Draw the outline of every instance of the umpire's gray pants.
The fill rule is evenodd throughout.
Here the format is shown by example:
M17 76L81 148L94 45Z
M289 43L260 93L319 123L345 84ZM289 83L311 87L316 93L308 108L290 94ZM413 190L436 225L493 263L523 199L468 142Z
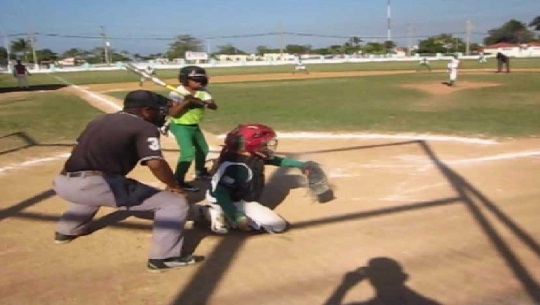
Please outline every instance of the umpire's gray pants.
M53 188L58 195L71 203L58 222L57 232L67 235L79 235L84 234L86 229L101 206L105 206L117 208L114 196L108 184L102 176L68 177L59 174L54 180ZM123 206L119 209L134 211L155 211L154 217L152 243L148 259L162 259L180 256L184 240L183 231L184 224L188 215L189 207L187 201L183 195L165 191L161 191L137 205L127 208Z

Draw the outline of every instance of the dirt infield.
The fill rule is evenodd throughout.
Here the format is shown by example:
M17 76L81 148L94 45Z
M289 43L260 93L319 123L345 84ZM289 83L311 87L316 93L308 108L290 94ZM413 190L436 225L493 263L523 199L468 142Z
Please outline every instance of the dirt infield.
M69 147L32 147L0 155L0 258L3 263L3 276L0 280L0 304L220 304L269 304L431 304L428 299L442 304L540 304L540 207L539 203L540 139L519 139L490 143L472 140L408 137L396 138L302 139L280 138L279 151L286 155L319 162L327 170L336 189L337 199L327 204L316 204L307 196L300 173L294 170L269 170L268 183L262 202L274 208L291 223L291 230L279 235L233 233L226 237L211 235L206 228L197 226L187 230L187 246L207 259L201 264L157 275L144 272L152 222L143 215L133 216L103 208L96 217L95 232L66 245L55 245L52 241L56 221L67 205L51 191L51 180L61 167ZM68 88L107 112L112 110L101 99L121 103L98 93L110 90L136 88L138 83L84 86L80 89ZM132 176L154 185L158 183L145 168L137 168ZM178 154L171 138L165 138L166 157L173 164ZM210 145L215 148L222 142L216 135L207 134ZM360 277L351 272L368 265L368 276ZM202 193L189 196L191 202L202 201ZM0 98L11 98L7 93Z

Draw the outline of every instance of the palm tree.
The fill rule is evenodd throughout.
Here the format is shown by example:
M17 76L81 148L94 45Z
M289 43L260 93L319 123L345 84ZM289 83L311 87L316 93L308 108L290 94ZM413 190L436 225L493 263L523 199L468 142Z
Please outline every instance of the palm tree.
M28 61L27 55L31 48L31 44L30 41L22 38L20 38L16 40L11 42L11 51L14 53L21 53L24 57L25 61Z

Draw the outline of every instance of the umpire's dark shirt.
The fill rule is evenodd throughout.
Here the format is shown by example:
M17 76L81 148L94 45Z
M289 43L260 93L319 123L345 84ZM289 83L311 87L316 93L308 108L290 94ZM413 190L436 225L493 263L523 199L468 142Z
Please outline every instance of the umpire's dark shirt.
M160 134L156 126L135 115L129 114L122 112L112 114L108 114L101 116L90 122L86 128L77 139L77 144L65 165L64 170L68 172L91 170L101 171L108 174L116 174L125 176L136 166L139 161L143 164L148 160L153 159L163 159L159 140Z

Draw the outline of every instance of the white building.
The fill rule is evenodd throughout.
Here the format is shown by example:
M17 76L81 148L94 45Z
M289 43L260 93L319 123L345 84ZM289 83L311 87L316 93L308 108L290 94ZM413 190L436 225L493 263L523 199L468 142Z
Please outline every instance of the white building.
M508 56L513 57L540 57L540 43L536 42L532 42L523 44L515 44L511 43L501 42L493 45L485 46L483 49L484 54L489 55L494 55L500 52Z

